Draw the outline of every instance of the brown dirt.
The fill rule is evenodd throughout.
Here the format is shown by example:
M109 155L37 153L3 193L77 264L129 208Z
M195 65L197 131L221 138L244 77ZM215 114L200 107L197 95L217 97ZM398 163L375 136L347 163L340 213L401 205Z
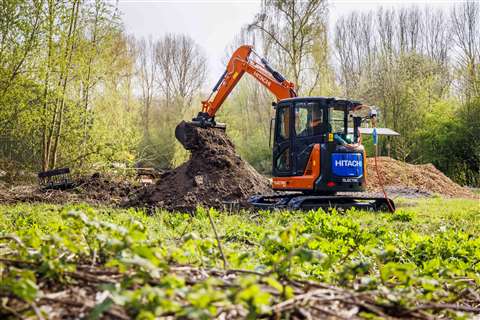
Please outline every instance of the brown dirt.
M378 157L378 163L379 171L385 186L395 187L417 192L420 194L438 194L445 197L475 198L475 195L469 190L457 184L446 176L432 164L413 165L387 157ZM375 170L374 158L367 158L367 165L368 170L367 175L367 189L371 192L380 192L380 186L377 173Z
M234 203L233 208L246 206L248 197L254 194L268 194L272 193L268 179L260 174L237 154L233 144L221 129L203 129L193 126L192 147L192 153L190 159L178 168L163 173L155 184L143 187L138 183L133 183L120 178L96 174L75 178L76 187L69 190L43 190L33 185L10 187L0 182L0 204L23 202L37 202L63 204L84 202L96 205L119 205L129 207L158 207L173 211L193 211L198 206L214 207L220 209L228 208L225 202ZM431 164L413 165L386 157L378 157L379 169L389 196L394 198L398 196L410 198L427 197L436 194L446 197L479 198L471 191L456 184ZM368 185L366 195L380 195L380 188L373 158L368 158Z
M130 194L137 191L143 187L140 184L118 179L111 176L103 175L97 173L90 176L83 176L75 178L75 187L67 190L43 190L37 185L26 185L9 187L5 185L0 184L0 204L11 204L19 202L36 202L60 204L67 203L79 203L84 202L96 205L114 205L119 204L127 199Z
M169 210L191 211L198 205L210 207L223 208L223 201L236 201L242 206L246 205L247 198L254 194L267 194L272 193L268 180L257 172L236 154L234 146L222 130L214 129L203 129L195 127L194 134L188 143L193 145L191 159L178 168L165 173L156 184L143 190L125 205L132 206L163 207ZM409 198L426 197L436 194L448 197L475 198L474 194L467 189L456 184L431 164L419 165L414 165L395 160L387 157L380 157L378 160L379 170L389 195L395 197L399 196ZM369 158L368 163L368 184L367 193L373 195L379 195L380 187L374 165L374 158Z
M206 129L190 126L192 136L189 142L191 153L190 159L179 167L163 174L155 185L149 186L142 190L125 205L133 206L161 207L168 210L191 211L198 206L212 207L221 209L225 207L225 202L232 202L242 206L247 205L246 201L252 194L271 194L270 184L267 178L258 173L253 167L243 160L236 152L232 142L221 129Z

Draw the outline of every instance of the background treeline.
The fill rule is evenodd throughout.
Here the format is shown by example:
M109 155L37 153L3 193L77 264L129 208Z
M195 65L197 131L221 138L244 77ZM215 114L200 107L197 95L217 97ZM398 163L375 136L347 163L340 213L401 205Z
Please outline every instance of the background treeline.
M61 166L81 167L100 166L115 161L134 162L141 136L137 128L139 109L133 89L135 69L132 50L126 38L116 9L104 1L58 0L38 0L26 1L1 0L0 5L0 158L3 164L2 168L9 173L15 168L34 170L45 170Z
M75 0L0 0L0 169L8 172L44 170L67 165L77 170L107 170L113 166L152 166L163 168L174 166L184 160L187 154L174 140L174 127L183 118L189 118L200 110L200 101L208 96L213 81L207 77L207 60L201 46L186 35L169 34L147 39L135 39L122 27L121 14L111 2ZM300 95L318 95L351 97L380 107L382 125L402 133L400 138L381 139L381 153L413 163L431 162L459 183L480 185L480 4L475 1L458 3L442 10L428 7L380 8L371 12L351 13L329 23L327 0L305 1L263 1L260 11L227 47L224 60L225 65L233 49L244 43L251 44L291 81L297 83ZM228 123L228 131L241 154L260 171L269 173L271 152L268 145L272 95L246 75L221 110L218 120Z

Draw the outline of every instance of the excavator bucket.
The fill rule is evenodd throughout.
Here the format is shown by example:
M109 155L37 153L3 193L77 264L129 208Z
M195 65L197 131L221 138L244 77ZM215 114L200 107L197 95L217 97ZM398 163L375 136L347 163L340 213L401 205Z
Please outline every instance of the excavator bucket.
M195 138L194 132L192 126L196 125L192 122L181 121L177 126L175 129L175 136L178 141L182 144L184 148L188 150L192 150L195 146L194 142Z
M197 136L196 131L198 127L205 128L218 128L224 130L226 128L225 124L217 123L211 123L200 121L196 121L194 120L190 122L183 121L178 124L175 130L175 136L177 140L181 143L186 150L194 150L198 147L197 140Z

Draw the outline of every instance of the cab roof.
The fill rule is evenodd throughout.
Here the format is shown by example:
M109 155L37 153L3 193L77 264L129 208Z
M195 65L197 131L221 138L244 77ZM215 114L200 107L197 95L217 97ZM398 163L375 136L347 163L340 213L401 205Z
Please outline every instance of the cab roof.
M343 98L333 97L314 96L312 97L297 97L284 99L279 101L278 104L288 103L294 102L292 103L299 102L317 102L322 105L329 107L347 107L347 109L352 109L362 104L360 101Z

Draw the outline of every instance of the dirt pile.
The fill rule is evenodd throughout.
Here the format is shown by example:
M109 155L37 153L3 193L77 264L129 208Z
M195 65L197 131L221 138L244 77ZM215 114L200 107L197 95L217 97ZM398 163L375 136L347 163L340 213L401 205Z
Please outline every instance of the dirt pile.
M270 184L267 178L258 173L255 169L242 159L235 151L234 145L226 135L224 130L215 128L205 129L189 125L189 145L192 152L189 160L176 169L164 173L154 185L148 186L142 190L124 205L129 206L161 207L168 210L193 211L197 205L222 209L231 204L244 206L249 196L259 193L264 194L271 193Z
M257 172L236 153L233 143L229 140L224 131L219 129L204 129L193 126L190 144L193 146L192 155L188 161L176 169L167 171L160 176L155 184L144 186L138 182L134 182L117 177L97 174L75 178L75 187L68 190L42 190L38 185L12 186L0 182L0 204L11 204L21 202L38 202L59 204L84 202L96 205L102 205L134 207L158 207L173 211L193 211L197 205L222 209L246 206L246 201L252 194L272 194L269 180ZM477 198L471 191L456 184L431 164L413 165L386 157L378 157L380 174L383 179L387 193L394 198L399 196L410 198L426 197L436 194L446 197ZM368 164L366 196L380 196L380 187L373 158L368 158Z
M94 204L116 205L127 199L130 194L136 192L143 187L139 184L96 173L90 176L81 176L74 179L76 185L72 189L62 190L46 190L42 189L37 185L16 186L10 187L0 184L0 204L8 204L20 202L38 202L59 204L68 203L77 203L84 202Z
M387 157L379 157L377 161L380 175L385 186L390 186L387 189L394 187L394 189L402 188L399 193L406 192L415 192L425 195L429 195L438 194L447 197L452 197L473 198L474 194L466 188L462 187L454 182L446 176L432 164L415 165L410 164ZM367 176L367 188L369 191L376 192L380 191L380 186L377 173L375 170L374 158L367 158L368 169Z

